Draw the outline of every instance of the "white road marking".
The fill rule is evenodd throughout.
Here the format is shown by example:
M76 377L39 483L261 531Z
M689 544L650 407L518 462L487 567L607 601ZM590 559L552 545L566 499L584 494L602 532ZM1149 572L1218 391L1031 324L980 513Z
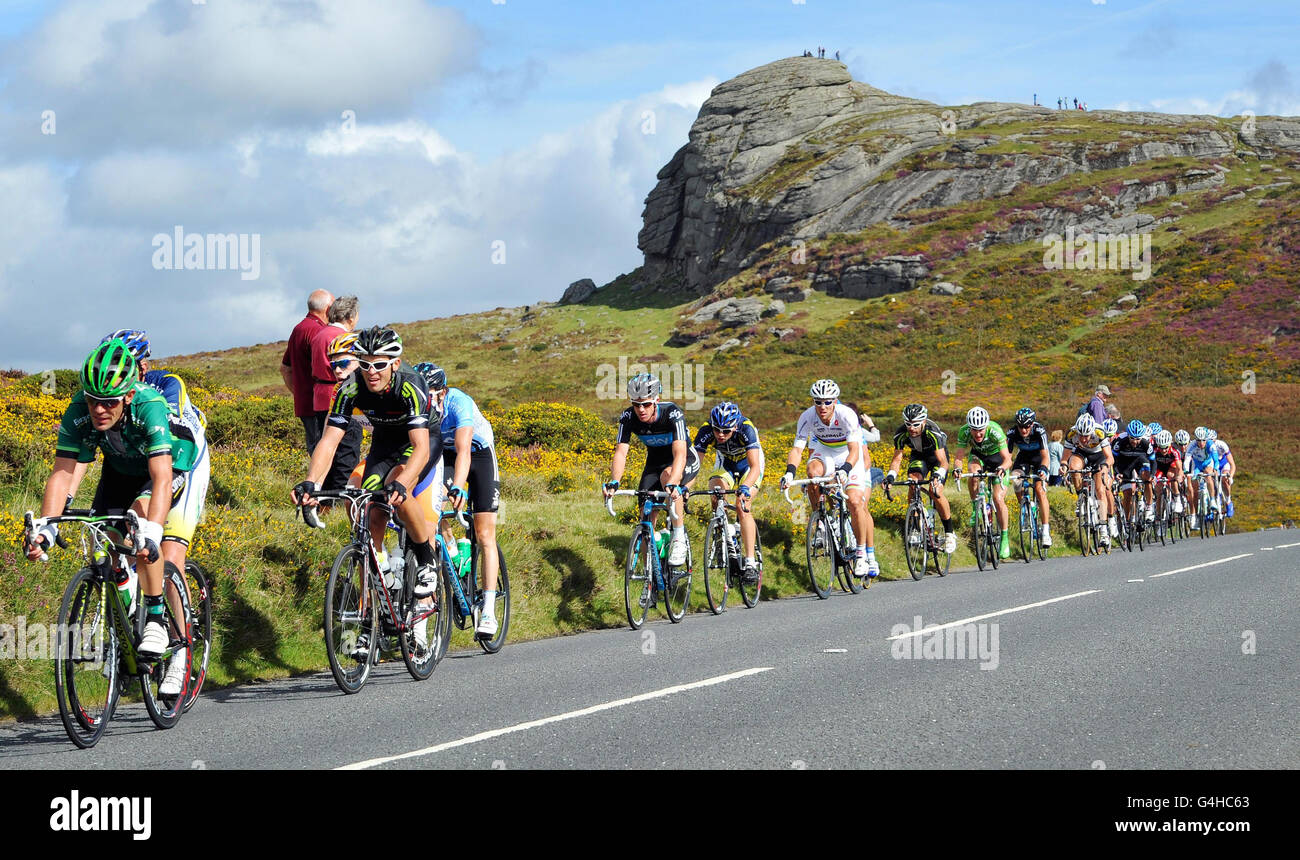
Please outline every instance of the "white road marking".
M832 653L847 653L847 649L839 648L832 648L828 649L824 649L823 653L831 654Z
M989 618L1043 606L1078 597L1099 593L1102 589L1094 589L1015 607L968 618L939 625L930 625L918 630L889 637L885 641L890 641L915 636L983 620Z
M1289 548L1293 547L1300 546L1300 543L1289 543L1291 544L1278 545L1276 548L1280 549L1281 548Z
M338 770L355 770L366 769L395 761L429 755L499 737L624 706L659 698L690 690L719 684L771 670L774 667L758 667L698 681L674 686L638 695L507 727L483 732L464 738L397 755L375 758L339 767Z
M1246 557L1253 555L1253 553L1245 553L1213 561L1152 575L1148 578L1156 578L1220 564Z
M1127 581L1130 583L1140 583L1145 581L1142 579L1131 579Z
M1273 547L1261 547L1260 550L1263 551L1271 551L1275 548Z

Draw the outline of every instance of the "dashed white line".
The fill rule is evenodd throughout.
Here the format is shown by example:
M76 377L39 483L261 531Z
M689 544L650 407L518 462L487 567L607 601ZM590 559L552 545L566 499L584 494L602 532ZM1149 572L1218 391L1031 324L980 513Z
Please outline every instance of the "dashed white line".
M1284 548L1288 548L1300 546L1300 542L1294 543L1279 545L1275 548L1279 549Z
M823 649L823 653L831 654L834 653L847 653L847 649L839 648L831 648L827 649Z
M1157 578L1197 569L1208 567L1228 562L1253 555L1253 553L1245 553L1225 558L1161 573L1151 575L1149 578Z
M1261 547L1260 550L1263 551L1270 551L1274 550L1274 547Z
M1139 583L1144 582L1144 579L1129 579L1131 580L1127 580L1127 582L1132 583Z
M771 670L773 667L757 667L699 681L674 686L577 710L490 731L401 754L371 759L335 768L339 770L354 770L367 769L391 762L434 754L443 751L523 731L604 711L700 688L719 684Z
M932 632L979 621L989 618L1043 606L1078 597L1099 593L1102 589L1095 589L1010 608L939 625L927 626L921 629L888 637L886 642L913 636L918 636Z

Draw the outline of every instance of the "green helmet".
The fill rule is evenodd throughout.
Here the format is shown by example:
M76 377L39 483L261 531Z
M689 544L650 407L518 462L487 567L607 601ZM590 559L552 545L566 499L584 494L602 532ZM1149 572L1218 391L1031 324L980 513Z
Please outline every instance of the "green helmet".
M81 383L84 391L94 397L109 398L122 396L132 390L138 376L136 360L130 349L123 340L116 338L100 344L87 358L81 370Z

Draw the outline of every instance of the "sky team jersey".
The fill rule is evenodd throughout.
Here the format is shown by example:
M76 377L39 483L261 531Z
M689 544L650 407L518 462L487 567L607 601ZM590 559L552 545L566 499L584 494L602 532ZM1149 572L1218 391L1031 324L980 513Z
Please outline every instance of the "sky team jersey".
M836 403L830 422L826 424L822 423L816 412L816 407L809 407L799 418L794 444L798 449L806 446L810 440L825 448L846 450L849 442L862 443L862 432L857 414L843 403Z
M750 420L742 416L740 425L726 442L720 442L715 438L711 424L702 425L697 432L693 444L694 449L702 455L707 452L710 445L714 446L726 466L731 467L747 462L747 451L761 449L757 430Z
M1093 432L1085 437L1071 427L1064 441L1065 447L1091 454L1096 453L1109 446L1109 439L1101 427L1096 427Z
M632 436L637 436L649 449L658 448L672 445L676 441L690 442L682 410L672 402L662 401L658 403L654 418L649 422L642 421L637 418L633 407L628 407L619 417L616 444L630 443Z
M423 375L402 366L393 372L388 388L379 392L371 392L367 387L359 370L337 385L327 421L328 425L346 430L354 408L367 418L377 432L406 431L429 427L430 398Z
M979 443L974 442L971 427L967 424L963 425L958 434L957 443L959 447L970 450L972 454L982 462L1000 461L1000 453L1008 451L1007 437L998 423L990 421L983 441Z
M1112 452L1118 455L1132 457L1141 456L1149 459L1154 447L1150 439L1137 439L1129 435L1127 431L1122 431L1111 439Z
M121 473L136 476L149 474L148 460L155 456L168 455L172 457L174 471L189 472L193 467L196 456L195 441L184 427L173 423L167 401L156 389L142 383L136 383L133 401L125 407L122 418L115 427L103 432L95 430L82 390L74 394L61 422L56 443L56 457L70 457L82 462L93 462L97 448L104 452L106 462Z
M494 442L494 435L490 424L484 417L474 401L466 393L456 388L450 388L444 402L444 412L440 426L444 451L454 451L456 430L465 426L473 426L473 434L471 452L491 448Z

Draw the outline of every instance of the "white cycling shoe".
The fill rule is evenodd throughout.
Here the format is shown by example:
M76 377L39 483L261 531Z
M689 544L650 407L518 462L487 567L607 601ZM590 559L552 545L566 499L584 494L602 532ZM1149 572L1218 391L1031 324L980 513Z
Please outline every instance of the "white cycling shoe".
M1042 528L1041 537L1041 542L1044 547L1051 547L1052 543L1049 526L1045 523Z
M499 624L495 615L485 615L481 616L475 629L476 635L482 638L493 638L497 633L499 628Z
M159 695L170 697L180 695L186 676L188 649L181 649L172 656L163 680L159 687Z
M137 650L140 657L147 659L154 659L160 656L166 650L169 640L162 622L148 621L145 625L144 632Z
M670 545L668 560L668 564L675 567L683 565L686 560L686 543L684 537L678 537L674 536Z
M955 533L948 532L945 537L944 551L950 555L956 552L957 545L957 541Z
M431 564L420 567L417 573L418 579L413 591L413 596L418 599L429 598L437 589L437 567Z

